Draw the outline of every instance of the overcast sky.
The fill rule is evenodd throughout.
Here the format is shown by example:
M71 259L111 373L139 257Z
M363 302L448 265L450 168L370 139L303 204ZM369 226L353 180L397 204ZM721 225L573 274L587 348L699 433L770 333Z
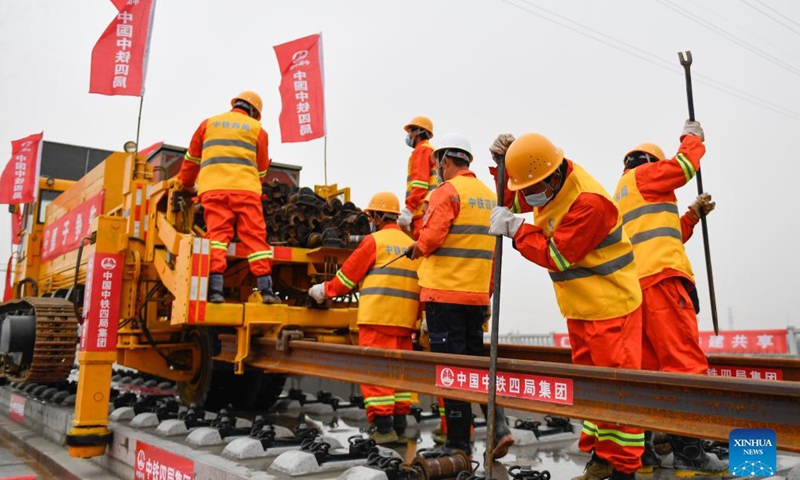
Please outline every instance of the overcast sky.
M683 73L675 52L689 49L694 56L695 100L697 117L705 128L708 152L703 161L704 184L719 206L708 219L721 329L728 329L730 314L736 329L783 328L800 324L797 188L800 123L800 3L789 0L723 0L692 2L686 0L570 1L509 0L457 1L248 1L162 0L156 5L140 143L145 146L158 141L185 146L202 118L227 110L231 96L246 88L258 91L265 100L264 123L270 135L270 155L275 161L303 165L302 184L322 184L322 139L303 144L280 144L279 72L272 46L316 32L323 32L327 108L329 181L352 187L355 202L362 207L378 189L403 194L409 148L405 146L403 124L419 113L433 118L436 139L449 131L461 132L471 140L476 157L473 166L480 179L490 183L488 146L498 133L543 132L612 192L622 172L622 156L631 146L653 140L672 156L687 113ZM0 161L10 157L10 141L44 130L46 140L116 150L135 137L138 98L88 95L91 49L116 12L110 1L0 0ZM522 258L507 242L503 271L501 332L566 332L546 271ZM696 274L702 305L700 330L712 329L700 227L686 248ZM6 210L0 213L0 257L8 258L11 221ZM697 194L694 181L677 192L682 212Z

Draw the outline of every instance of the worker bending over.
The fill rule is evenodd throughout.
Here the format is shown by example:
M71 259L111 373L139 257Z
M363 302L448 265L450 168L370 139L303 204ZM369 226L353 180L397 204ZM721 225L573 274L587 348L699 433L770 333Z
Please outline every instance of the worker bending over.
M433 190L418 241L414 245L413 258L423 258L419 271L420 300L425 302L426 319L432 352L480 356L484 355L483 327L489 304L495 240L488 233L492 205L496 205L496 196L469 168L473 158L470 144L462 135L453 133L444 136L433 154L441 186ZM444 451L460 450L471 456L470 433L472 425L472 411L470 403L458 400L444 399L447 427ZM504 412L499 407L496 414L494 459L504 457L514 440L506 423Z
M433 126L431 120L424 116L416 116L404 128L407 133L406 144L413 149L408 161L405 200L405 206L397 223L405 230L411 234L415 240L419 237L419 233L422 227L424 214L423 209L424 200L429 191L434 189L438 184L435 165L432 159L433 148L429 142L433 135Z
M703 130L698 122L687 120L681 138L681 144L675 157L666 160L663 150L653 143L641 143L624 156L624 173L616 188L615 199L623 219L624 229L632 243L642 292L642 369L707 375L707 358L700 347L696 313L698 302L692 269L683 244L690 236L701 214L709 213L715 207L708 194L700 195L684 217L680 217L675 190L683 186L695 176L705 151ZM715 475L727 473L728 463L704 451L700 439L670 434L676 476ZM661 462L652 448L651 435L649 431L641 472L648 473Z
M419 316L419 287L417 273L418 262L403 257L413 242L396 224L400 211L398 197L390 192L381 192L374 195L365 211L375 232L365 237L336 274L332 280L311 287L309 295L318 302L344 295L361 283L357 322L359 329L359 345L389 349L412 350L412 334ZM369 385L361 385L368 421L375 426L370 438L378 444L409 442L405 432L407 425L407 416L411 411L411 394L407 392L396 392L394 388Z
M268 135L260 124L262 100L255 92L246 91L231 100L232 109L228 112L204 120L195 132L185 156L179 176L184 190L192 192L196 181L207 229L205 237L210 240L210 253L211 261L208 290L208 302L224 303L223 276L227 265L226 254L235 229L242 244L248 253L249 268L255 277L264 303L280 303L280 299L274 294L271 274L273 251L266 241L267 233L261 205L262 183L266 177L270 162L268 154Z
M577 164L565 158L563 152L542 135L531 133L515 139L509 134L499 136L490 150L497 162L504 154L510 193L503 202L521 210L522 204L533 210L533 224L527 224L504 206L496 206L491 214L491 234L511 237L515 248L528 260L548 269L562 314L567 320L574 364L633 369L639 369L641 364L641 295L631 243L623 230L621 217L611 198L597 181ZM610 423L585 421L578 447L584 452L594 452L584 474L572 480L630 480L641 465L644 437L643 430Z

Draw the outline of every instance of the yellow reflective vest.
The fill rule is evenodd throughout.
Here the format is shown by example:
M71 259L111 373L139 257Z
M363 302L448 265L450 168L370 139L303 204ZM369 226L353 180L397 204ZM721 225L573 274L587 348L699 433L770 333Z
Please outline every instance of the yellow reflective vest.
M411 176L412 170L412 160L414 156L413 150L409 159L407 171L407 180L405 198L408 198L411 193L412 188L425 188L430 192L438 186L438 178L436 168L432 166L427 182L418 180L412 180ZM419 204L412 213L413 217L423 216L424 213L422 209L424 201ZM415 148L433 150L433 146L427 141L420 144Z
M414 329L419 315L419 294L420 290L417 273L419 262L403 258L386 267L381 267L405 252L414 241L398 228L385 228L372 234L376 244L376 255L374 267L368 271L361 284L357 323L361 325L377 325L401 327Z
M624 174L619 183L614 197L620 211L624 228L632 244L640 280L669 268L680 272L693 281L693 272L685 251L677 200L673 194L670 201L658 202L649 202L641 195L636 182L635 169L631 169Z
M200 163L200 171L196 182L199 194L212 190L240 190L254 192L261 195L261 179L267 172L258 172L257 159L257 142L261 128L261 123L242 113L232 111L208 118Z
M460 212L449 229L449 233L441 247L423 259L419 270L421 287L430 289L461 292L488 294L490 289L495 241L495 237L488 234L491 211L496 204L496 195L482 182L475 177L460 175L445 182L451 184L458 194L460 205ZM441 190L437 189L435 195Z
M567 319L586 320L605 320L624 316L634 311L640 306L642 298L632 246L622 227L621 217L598 246L578 262L571 264L562 258L551 239L562 219L581 193L592 193L600 195L611 201L610 197L600 184L577 164L573 163L573 170L567 177L562 188L554 199L544 207L534 209L534 223L550 241L550 253L561 268L549 271L562 315Z

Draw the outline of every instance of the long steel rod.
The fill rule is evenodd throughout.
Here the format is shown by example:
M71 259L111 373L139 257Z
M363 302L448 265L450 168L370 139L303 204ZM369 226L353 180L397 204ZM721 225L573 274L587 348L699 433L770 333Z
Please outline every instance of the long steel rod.
M698 437L725 441L733 428L771 428L776 430L779 448L800 453L800 386L794 382L783 382L700 376L672 373L639 371L500 358L497 363L498 372L531 374L570 379L573 383L573 405L563 405L501 396L497 396L497 404L510 408L574 418L585 418ZM488 370L489 359L485 357L437 354L425 352L402 351L301 341L290 341L288 351L277 352L275 339L253 338L246 364L260 369L325 378L341 381L389 386L399 390L457 399L473 403L486 403L487 394L436 387L436 365L443 365ZM219 337L222 342L222 352L218 360L231 361L236 353L236 336L227 334Z

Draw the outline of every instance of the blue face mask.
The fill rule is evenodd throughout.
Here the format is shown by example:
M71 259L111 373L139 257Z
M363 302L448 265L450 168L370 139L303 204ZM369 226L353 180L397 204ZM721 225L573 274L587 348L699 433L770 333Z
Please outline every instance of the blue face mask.
M525 196L525 201L532 207L541 207L545 205L552 199L552 194L549 198L545 192L540 192L542 193L538 193Z
M405 139L405 141L406 145L412 148L414 148L414 140L410 133L408 133Z

